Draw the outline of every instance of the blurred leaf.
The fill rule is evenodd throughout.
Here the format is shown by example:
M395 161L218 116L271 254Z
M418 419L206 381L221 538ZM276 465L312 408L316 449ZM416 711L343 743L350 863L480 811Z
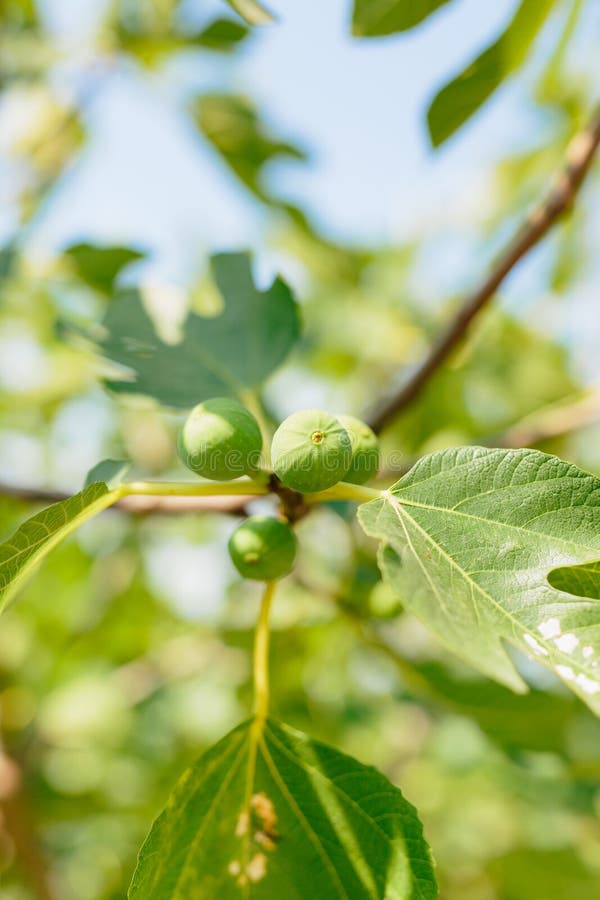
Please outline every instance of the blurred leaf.
M395 450L403 447L410 454L423 453L451 443L476 442L502 432L508 427L543 408L572 397L578 386L569 371L569 358L565 347L502 312L490 310L490 315L479 327L459 356L437 372L418 401L400 417L390 430Z
M272 13L256 0L226 0L230 7L234 10L251 25L260 25L267 24L275 20Z
M523 64L542 26L558 0L522 0L514 18L498 39L440 91L431 103L427 116L431 139L434 146L439 146L460 128L489 98L505 79Z
M18 27L29 28L34 27L37 23L37 13L35 0L0 0L0 25L4 27L8 26L12 28Z
M163 813L158 817L143 847L129 893L130 900L173 900L180 896L271 898L287 897L306 898L350 897L354 900L382 900L386 898L429 900L437 895L431 859L415 810L381 773L299 732L270 720L263 724L255 721L242 724L211 749L183 776Z
M0 249L0 281L10 277L15 267L18 256L18 251L16 245L11 243L5 246Z
M408 30L414 27L451 0L355 0L352 29L354 35L360 37L376 37Z
M504 900L586 900L590 900L598 894L598 874L597 869L587 867L578 852L571 848L556 847L550 850L531 848L517 850L492 860L489 866L489 871L499 888L499 896Z
M436 697L443 701L445 707L466 716L475 721L484 732L497 743L509 750L564 753L567 746L568 730L577 715L581 715L584 709L573 696L550 693L535 689L524 695L519 695L492 681L461 678L453 674L448 668L437 662L418 664L418 672L424 678Z
M263 199L269 199L260 183L263 167L274 160L284 158L306 160L305 154L291 144L278 140L269 134L252 104L246 98L214 93L205 95L199 98L196 109L196 116L199 127L205 136L213 145L237 176L254 192Z
M214 278L226 305L219 315L207 319L192 313L187 317L182 342L174 345L164 343L158 336L137 292L131 291L121 294L109 308L104 323L108 335L101 344L101 350L108 358L134 372L134 381L110 381L110 387L115 391L150 395L166 405L186 408L212 396L233 395L241 396L250 388L258 387L285 359L299 337L300 325L296 302L288 286L278 277L267 291L261 292L254 286L249 255L240 253L215 255L211 261Z
M548 574L548 582L556 589L576 596L600 599L600 559L582 565L557 567Z
M122 270L131 263L143 258L145 254L134 249L123 247L102 247L84 243L69 246L64 252L74 265L78 276L88 285L99 292L110 294L114 291L115 283Z
M234 49L250 34L249 29L237 22L223 18L219 18L210 23L207 27L194 38L193 43L206 48L223 52L227 52Z
M84 486L86 488L98 482L102 482L110 488L117 486L122 480L124 476L131 466L131 460L118 460L106 459L96 464L87 474Z
M118 491L109 491L104 483L96 483L70 498L59 502L38 513L21 525L11 538L0 546L0 609L4 608L39 562L58 544L91 517L105 509L118 499Z
M482 448L459 448L436 453L424 458L381 499L361 506L358 517L366 533L381 540L380 565L405 606L426 624L446 646L477 669L520 693L525 688L502 643L506 640L551 669L595 711L600 711L600 675L593 663L600 653L600 605L567 596L549 585L547 575L559 560L576 564L597 555L600 544L600 480L563 461L534 450L490 450Z

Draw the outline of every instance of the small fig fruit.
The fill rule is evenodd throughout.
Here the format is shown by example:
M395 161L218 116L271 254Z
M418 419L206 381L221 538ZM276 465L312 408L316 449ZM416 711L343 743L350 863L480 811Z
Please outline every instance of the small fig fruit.
M289 574L295 561L297 544L295 535L290 526L273 517L265 516L253 516L244 521L232 534L228 546L231 558L237 570L244 578L263 581L272 581Z
M352 444L348 433L333 415L319 410L309 409L292 414L279 426L273 438L271 454L274 471L284 485L301 492L315 492L324 490L342 480L350 464L352 456Z
M236 400L231 398L214 398L204 401L191 411L180 432L178 443L179 454L186 465L197 474L213 480L224 481L255 474L259 467L262 447L262 437L258 423L248 410Z
M378 438L369 426L358 418L348 415L338 415L338 420L348 433L352 444L352 454L349 468L344 477L344 481L354 484L363 484L375 476L379 468L380 462L380 451Z

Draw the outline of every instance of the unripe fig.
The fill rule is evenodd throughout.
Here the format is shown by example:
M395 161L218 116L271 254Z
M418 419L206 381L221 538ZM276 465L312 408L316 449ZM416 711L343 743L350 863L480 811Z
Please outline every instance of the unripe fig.
M248 579L264 581L272 581L289 574L294 564L297 546L296 537L290 526L273 517L263 516L252 516L245 521L233 532L228 545L230 554L233 562L240 575Z
M272 444L272 463L275 472L283 484L300 492L315 492L324 490L342 480L351 462L352 452L351 440L347 432L336 418L328 413L312 409L308 409L292 414L281 424L275 433Z
M178 443L179 454L186 465L197 474L213 480L226 481L245 475L255 474L259 467L262 444L262 437L258 423L248 410L236 400L231 398L215 398L202 402L191 411L180 432Z
M363 484L375 476L379 468L380 460L380 449L377 437L370 427L358 418L348 415L338 415L338 420L348 433L352 444L352 454L350 466L344 477L344 481L354 484Z

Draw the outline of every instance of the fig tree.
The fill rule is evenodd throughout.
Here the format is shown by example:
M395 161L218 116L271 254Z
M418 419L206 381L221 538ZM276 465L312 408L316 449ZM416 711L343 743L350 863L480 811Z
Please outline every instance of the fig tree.
M262 437L258 423L248 410L236 400L231 398L215 398L204 401L191 411L180 432L178 444L179 454L186 465L197 474L213 480L226 481L245 475L254 475L259 468L262 445Z
M267 516L253 516L244 521L232 534L228 545L231 558L240 575L248 579L264 581L272 581L283 577L291 571L295 560L297 545L295 534L289 526L276 518Z
M351 463L352 447L350 436L334 416L321 410L309 409L292 414L279 427L275 433L272 444L272 461L274 470L283 484L300 492L315 492L324 490L342 480Z
M380 460L380 449L377 437L370 427L358 418L348 415L338 415L338 420L348 433L352 444L352 454L349 468L344 477L344 481L356 484L363 484L375 476L379 468Z

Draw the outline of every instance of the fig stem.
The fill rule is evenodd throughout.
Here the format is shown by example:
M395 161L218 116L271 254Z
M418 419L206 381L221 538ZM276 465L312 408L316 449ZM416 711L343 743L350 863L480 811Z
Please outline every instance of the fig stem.
M183 482L135 482L122 484L118 490L120 496L142 495L161 496L227 496L266 495L270 493L270 487L265 483L249 479L244 479L239 481L225 482L205 482L201 483Z
M305 497L306 502L310 504L335 500L348 500L362 503L381 498L381 491L376 489L344 482L339 483L323 491L306 494Z
M256 720L262 722L267 718L269 705L269 640L270 636L269 625L269 616L276 585L273 580L265 584L255 635L253 663L254 697L254 715Z
M115 492L116 499L135 495L207 497L214 496L266 496L274 491L267 479L268 473L262 471L253 479L244 479L228 482L163 482L141 481L122 484ZM381 490L344 482L340 482L329 489L304 495L306 501L310 504L335 500L348 500L362 503L381 497Z

